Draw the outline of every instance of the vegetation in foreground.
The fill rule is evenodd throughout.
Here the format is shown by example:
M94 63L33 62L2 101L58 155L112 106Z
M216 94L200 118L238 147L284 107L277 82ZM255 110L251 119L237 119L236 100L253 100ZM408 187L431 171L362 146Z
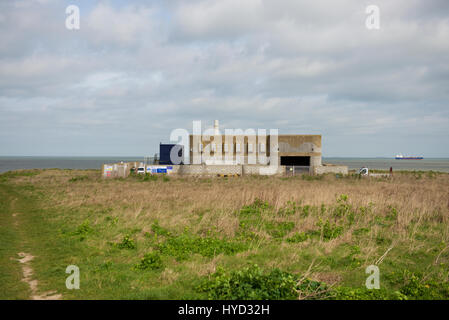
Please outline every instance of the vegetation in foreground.
M331 175L316 177L261 177L203 178L134 176L127 179L102 180L98 170L26 170L0 174L0 299L26 299L30 297L29 286L20 280L23 276L18 257L18 252L28 252L36 257L30 263L41 292L58 292L66 299L449 299L449 175L444 173L408 172L395 173L394 177L372 179L351 175L346 177ZM68 290L65 285L67 265L77 265L80 269L80 290ZM366 269L371 264L380 268L380 289L365 289Z

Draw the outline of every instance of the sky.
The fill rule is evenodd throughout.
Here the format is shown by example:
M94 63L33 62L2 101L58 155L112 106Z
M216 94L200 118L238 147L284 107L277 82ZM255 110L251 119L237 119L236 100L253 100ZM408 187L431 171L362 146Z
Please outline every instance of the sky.
M172 130L182 128L192 132L192 121L201 120L205 130L218 118L221 128L279 129L279 134L322 134L323 157L391 157L399 153L429 157L449 157L449 0L337 0L333 1L265 0L114 1L72 0L13 0L0 2L0 156L153 156L161 142L168 143ZM66 7L75 4L80 8L80 30L66 29ZM367 5L376 5L379 9L379 29L367 29Z

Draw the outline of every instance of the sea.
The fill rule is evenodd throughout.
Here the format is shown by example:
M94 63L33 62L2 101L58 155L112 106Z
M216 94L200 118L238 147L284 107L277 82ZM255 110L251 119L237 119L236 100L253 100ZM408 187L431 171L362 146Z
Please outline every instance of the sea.
M144 163L144 158L139 156L133 157L46 157L24 156L0 156L0 173L22 169L48 169L52 168L67 169L100 169L102 165L106 163L129 162L139 161ZM323 157L322 162L324 163L348 166L349 170L365 167L372 169L389 170L391 166L394 170L413 170L449 172L449 158L429 158L421 160L397 160L393 158L365 158Z

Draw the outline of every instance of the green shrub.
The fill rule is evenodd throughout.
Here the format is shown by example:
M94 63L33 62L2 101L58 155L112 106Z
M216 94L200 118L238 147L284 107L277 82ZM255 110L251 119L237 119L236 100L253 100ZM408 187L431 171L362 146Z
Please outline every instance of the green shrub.
M304 232L300 232L302 233L296 233L292 236L286 239L287 242L290 243L298 243L306 241L308 239L308 235Z
M364 216L368 214L372 214L373 208L374 204L370 202L368 206L362 206L358 208L360 216Z
M261 219L255 218L251 218L251 217L249 218L241 218L239 221L239 227L241 230L242 231L246 232L250 230L250 229L261 225Z
M235 241L229 241L222 239L211 237L202 237L186 234L179 235L181 236L170 237L160 244L156 245L156 249L163 254L172 256L179 261L188 259L193 254L199 254L206 257L212 257L219 254L231 255L247 249L248 245L244 243Z
M295 223L293 222L266 222L265 224L265 228L268 233L269 234L274 238L282 238L288 233L295 227Z
M337 199L337 204L334 209L333 212L333 216L337 218L339 218L343 217L347 215L352 212L352 207L348 202L348 196L344 194L343 194L338 198Z
M321 204L320 211L321 216L325 215L325 214L327 210L326 206L325 204Z
M127 234L128 235L125 235L121 242L115 245L120 249L135 249L136 247L135 241L129 237L131 236Z
M171 234L168 230L160 226L158 221L156 220L151 226L151 230L157 235L170 236Z
M388 211L386 216L385 219L389 221L395 221L397 220L398 212L396 208L390 205L388 207L389 211Z
M359 288L337 287L332 291L331 295L333 299L342 300L407 300L407 296L398 291L394 291L383 289L368 289L363 287Z
M239 221L239 227L240 229L238 233L241 238L248 239L257 238L254 233L253 229L260 229L264 224L262 221L262 213L266 211L270 211L273 209L271 205L257 198L252 204L244 206L238 211Z
M283 215L293 215L302 207L298 206L297 206L296 202L292 201L288 201L285 206L281 208L278 210L278 214Z
M302 211L300 216L304 218L309 216L309 215L311 211L311 207L310 205L306 205L302 207Z
M87 219L86 219L79 225L73 233L75 235L80 236L80 241L82 241L86 238L88 234L92 232L93 229L92 228L90 225L90 221Z
M253 265L238 271L226 272L220 267L211 277L207 279L198 287L199 291L207 293L209 299L234 300L263 300L286 299L297 299L300 295L305 296L311 293L318 293L317 297L323 296L325 288L324 284L315 281L305 280L300 283L296 275L282 271L278 269L274 269L265 274L257 265Z
M156 270L164 268L162 260L159 253L155 252L149 252L151 253L146 253L143 258L141 258L140 262L134 266L135 269L140 270Z
M319 230L309 231L308 233L313 236L317 236L322 237L323 241L329 241L336 238L342 234L343 232L343 227L339 226L334 223L329 223L331 222L327 219L324 221L320 218L316 225L321 229Z
M266 210L272 209L272 207L267 201L263 201L259 199L256 199L252 204L244 206L240 209L240 215L243 216L261 215L262 212Z
M360 229L355 229L352 234L355 236L363 235L369 233L370 231L370 229L368 228L358 228Z
M400 274L398 276L398 282L405 284L400 288L400 292L408 297L408 299L433 300L438 299L449 299L449 284L447 281L445 282L440 279L425 279L422 274L410 272L409 270L405 270Z
M118 217L116 217L106 216L105 220L109 222L113 225L116 225L117 224L119 220Z
M382 288L378 289L368 289L363 286L358 288L342 287L329 288L325 283L308 279L301 279L296 275L275 269L265 273L256 265L239 270L228 272L221 268L217 268L217 272L202 281L197 290L207 293L208 299L237 300L244 300L296 299L300 298L311 299L363 300L399 300L422 299L449 299L449 283L440 281L438 279L426 280L421 276L414 274L407 270L394 276L397 289ZM351 255L361 251L355 247L351 247Z

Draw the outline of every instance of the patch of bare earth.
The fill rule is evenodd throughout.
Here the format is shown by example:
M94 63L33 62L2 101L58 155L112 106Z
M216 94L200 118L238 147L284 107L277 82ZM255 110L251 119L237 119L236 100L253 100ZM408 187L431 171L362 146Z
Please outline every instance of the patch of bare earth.
M31 300L58 300L62 299L62 295L56 293L56 291L45 292L41 294L38 293L38 280L33 279L33 270L30 265L30 261L32 261L35 257L28 253L21 252L17 254L21 258L17 260L22 264L23 276L22 281L26 282L30 286L31 292Z

